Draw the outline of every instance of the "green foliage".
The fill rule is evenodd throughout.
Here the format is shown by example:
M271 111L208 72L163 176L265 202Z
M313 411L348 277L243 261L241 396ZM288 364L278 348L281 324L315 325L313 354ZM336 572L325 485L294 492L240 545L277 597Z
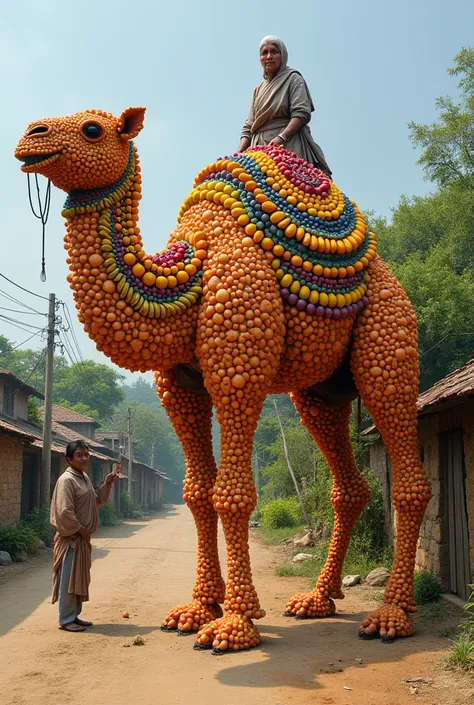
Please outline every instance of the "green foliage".
M448 69L449 75L459 77L458 87L461 93L460 101L456 102L449 97L440 97L435 101L439 116L437 121L430 125L420 125L414 122L410 122L411 138L415 147L421 148L422 152L419 162L425 171L426 177L443 187L457 180L469 180L474 172L474 48L462 48L455 58L454 68Z
M446 658L445 662L447 667L453 669L457 669L467 671L472 671L474 668L474 638L468 634L462 634L454 643Z
M414 581L414 593L416 604L422 604L432 602L439 598L441 591L441 586L439 581L435 575L429 571L425 570L423 571L415 572Z
M28 405L27 418L29 422L34 423L38 425L42 425L42 420L39 412L38 401L36 397L30 396L28 399Z
M313 548L305 548L304 552L311 553L314 557L298 564L286 563L280 566L276 570L276 574L283 577L308 577L311 581L310 586L313 587L323 567L326 560L329 547L329 541L322 542ZM356 543L351 541L350 545L345 558L343 570L345 574L360 574L363 580L373 569L378 567L382 564L390 569L393 559L391 553L386 551L378 556L377 559L369 555L363 547L362 549ZM295 549L295 552L300 552L301 549Z
M262 506L261 510L262 516L262 527L270 529L275 529L298 526L302 520L301 511L296 497L289 497L284 499L276 499Z
M54 530L50 523L50 518L48 509L44 508L34 508L29 515L26 521L27 525L32 529L37 537L43 541L47 546L51 546L53 542Z
M126 401L119 406L108 423L104 425L103 430L127 432L127 416L128 406L132 411L132 431L134 458L155 467L159 467L170 477L178 482L183 480L185 466L183 453L173 428L164 410L158 402L154 392L155 403L149 404ZM139 389L153 389L144 379Z
M474 584L469 586L471 590L469 598L464 608L467 617L466 621L464 625L465 630L471 634L474 639Z
M120 512L122 517L127 518L132 518L133 512L133 504L131 496L128 491L122 491L120 495Z
M112 503L107 503L99 508L99 513L100 521L100 525L105 526L115 526L117 523L117 517L115 505Z
M96 421L100 420L99 412L95 409L82 402L72 403L69 401L61 399L56 402L60 405L75 412L92 418Z
M30 551L37 543L38 538L33 529L33 528L26 523L23 522L15 527L0 527L0 550L8 552L13 558L21 551Z
M64 400L74 405L80 403L84 404L91 410L95 410L101 419L108 419L113 413L114 409L124 398L124 392L118 384L124 377L106 364L99 364L91 360L86 361L67 367L61 379L55 383L53 391L54 399L60 401Z

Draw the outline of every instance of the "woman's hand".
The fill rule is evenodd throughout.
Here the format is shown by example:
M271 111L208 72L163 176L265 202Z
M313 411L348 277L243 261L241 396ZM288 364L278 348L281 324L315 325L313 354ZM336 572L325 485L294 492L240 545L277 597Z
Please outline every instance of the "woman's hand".
M285 147L285 143L283 139L278 135L276 137L271 140L269 144L272 145Z

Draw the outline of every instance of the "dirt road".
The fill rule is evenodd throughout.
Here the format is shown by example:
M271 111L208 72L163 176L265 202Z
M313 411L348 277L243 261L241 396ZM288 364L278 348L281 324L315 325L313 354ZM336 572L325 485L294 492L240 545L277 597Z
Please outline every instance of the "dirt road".
M405 681L411 677L432 677L430 662L439 658L439 651L446 643L421 631L416 638L385 645L378 642L361 642L356 638L362 605L357 592L351 592L339 606L344 612L327 621L298 622L281 617L286 597L306 587L305 580L274 577L275 552L253 541L252 550L255 581L268 616L259 625L264 639L259 649L220 657L192 650L193 638L159 632L159 624L169 608L190 598L195 560L195 535L191 516L185 507L175 507L158 514L154 520L101 529L94 541L91 600L83 613L96 623L88 633L72 634L59 631L56 626L56 609L49 604L50 560L49 555L0 574L0 702L4 705L158 705L209 705L215 703L233 705L300 705L304 704L365 705L382 702L404 705L415 702ZM446 687L419 686L418 703L447 703ZM138 634L144 638L145 646L124 648ZM123 610L129 610L130 620L122 619Z

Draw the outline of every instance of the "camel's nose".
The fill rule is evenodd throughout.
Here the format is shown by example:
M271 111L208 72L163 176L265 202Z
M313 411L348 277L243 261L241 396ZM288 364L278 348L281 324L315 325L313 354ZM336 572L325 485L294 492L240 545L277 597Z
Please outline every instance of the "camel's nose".
M35 136L42 136L48 134L50 131L50 127L46 125L42 124L33 127L28 131L26 136L28 137Z

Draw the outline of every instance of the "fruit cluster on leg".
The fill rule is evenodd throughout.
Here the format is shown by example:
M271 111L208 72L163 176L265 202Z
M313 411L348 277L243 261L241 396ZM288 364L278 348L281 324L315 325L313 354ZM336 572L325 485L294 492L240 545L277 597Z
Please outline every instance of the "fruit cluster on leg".
M394 568L385 592L383 605L363 622L361 636L368 637L379 634L387 639L413 634L413 624L408 614L416 611L413 586L416 550L421 522L431 495L429 484L418 454L417 419L417 408L419 365L416 317L412 306L403 290L384 263L376 258L371 268L371 279L368 291L369 303L355 324L352 369L365 406L372 416L392 459L393 473L392 501L397 510L397 536Z
M350 404L334 407L330 407L311 397L310 393L304 391L292 394L292 399L300 415L302 423L306 426L324 454L333 475L333 486L331 492L331 502L335 511L333 534L327 559L319 577L314 592L296 594L286 603L285 614L302 618L326 617L335 613L334 599L342 599L344 596L341 589L342 571L345 556L353 527L363 508L370 498L370 494L367 483L357 467L350 442L349 431Z
M222 578L218 554L217 533L218 517L212 502L212 493L217 471L213 455L211 430L212 404L207 392L199 394L179 387L172 372L156 376L159 395L181 442L186 456L186 474L184 482L184 498L194 517L198 536L197 572L192 601L171 610L165 619L163 625L165 629L177 629L184 633L197 631L202 626L222 614L218 604L224 600L224 583Z

